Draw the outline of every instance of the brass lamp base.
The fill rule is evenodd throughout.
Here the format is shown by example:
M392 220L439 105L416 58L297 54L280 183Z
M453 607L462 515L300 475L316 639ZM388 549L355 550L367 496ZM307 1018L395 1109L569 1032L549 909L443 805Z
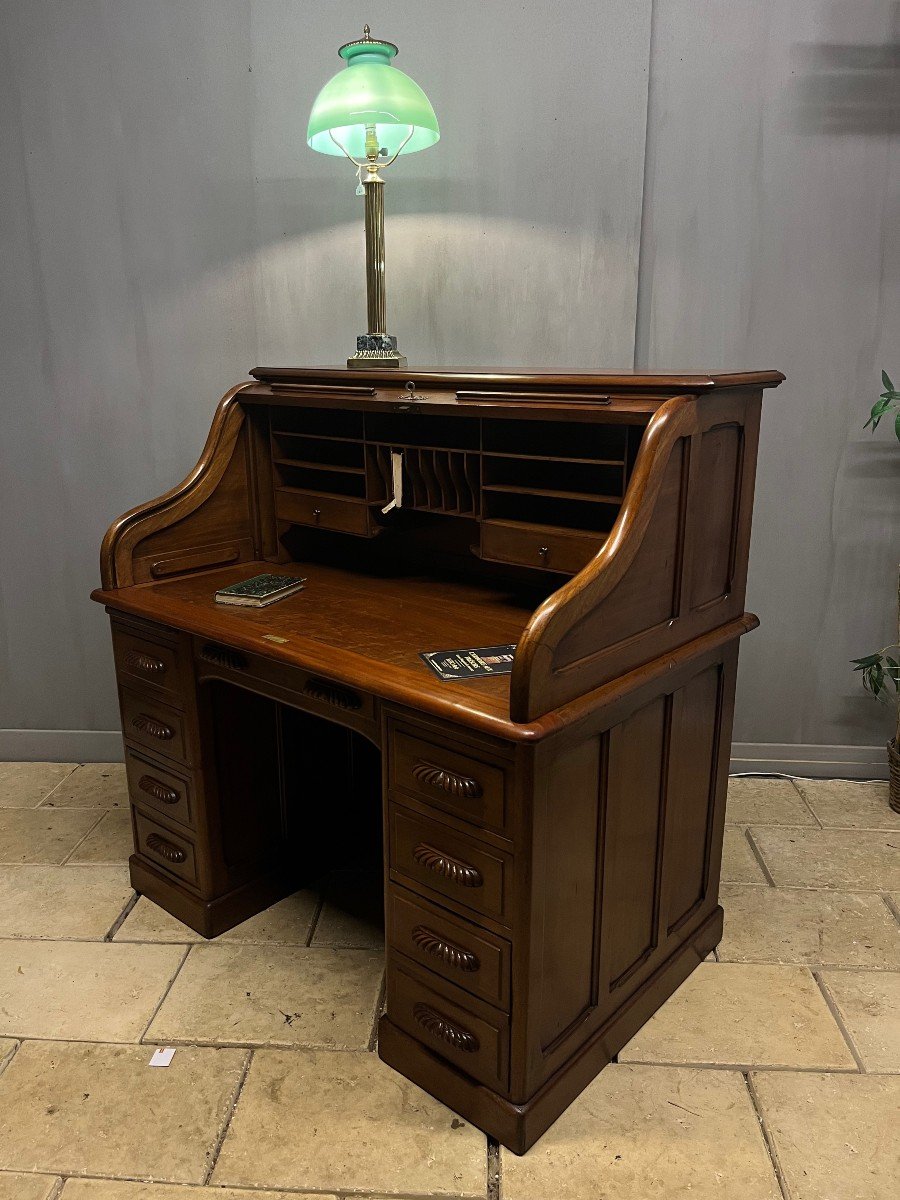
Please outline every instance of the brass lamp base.
M370 333L357 336L357 353L347 359L347 366L352 369L377 368L398 368L407 366L407 360L397 349L397 338L392 335Z

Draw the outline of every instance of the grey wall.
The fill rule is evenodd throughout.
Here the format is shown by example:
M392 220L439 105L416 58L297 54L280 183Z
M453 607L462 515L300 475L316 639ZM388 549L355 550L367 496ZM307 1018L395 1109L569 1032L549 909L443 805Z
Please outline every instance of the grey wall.
M778 367L790 375L765 411L750 598L765 627L744 643L736 735L745 761L843 760L848 771L879 757L888 722L854 687L845 660L889 638L898 506L896 450L859 429L884 365L891 369L897 331L896 144L888 96L897 79L884 64L898 35L889 1L579 0L550 8L543 3L424 5L405 0L317 5L280 0L0 0L0 149L3 163L0 405L0 757L101 758L117 754L117 717L105 618L85 597L97 579L97 547L110 518L178 481L196 461L216 398L255 364L341 361L364 319L361 212L350 169L305 149L305 123L315 91L340 64L334 51L367 21L401 45L400 65L427 87L444 134L437 148L397 163L388 192L389 322L411 362L532 367Z

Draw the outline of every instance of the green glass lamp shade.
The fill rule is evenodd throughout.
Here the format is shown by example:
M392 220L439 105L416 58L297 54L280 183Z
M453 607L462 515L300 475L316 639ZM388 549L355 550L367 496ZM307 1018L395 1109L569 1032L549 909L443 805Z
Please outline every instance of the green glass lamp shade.
M367 38L341 47L339 52L347 65L322 88L313 104L308 127L307 142L312 149L329 155L341 155L345 152L358 159L366 158L366 128L374 125L379 149L385 149L391 157L398 152L409 153L431 146L439 140L439 126L432 106L422 89L408 76L391 64L398 48L392 44Z

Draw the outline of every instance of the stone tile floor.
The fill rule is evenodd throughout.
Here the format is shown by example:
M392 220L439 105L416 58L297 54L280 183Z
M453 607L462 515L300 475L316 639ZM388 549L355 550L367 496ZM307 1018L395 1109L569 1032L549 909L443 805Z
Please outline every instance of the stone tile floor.
M0 1200L272 1200L276 1197L480 1197L490 1200L645 1200L652 1197L739 1200L888 1200L900 1192L900 819L887 808L886 785L740 778L730 781L722 892L726 921L723 943L524 1158L511 1155L379 1062L373 1050L381 987L379 881L339 876L284 901L209 944L130 889L125 865L130 846L123 772L119 765L0 764ZM157 1043L177 1047L168 1069L147 1066Z

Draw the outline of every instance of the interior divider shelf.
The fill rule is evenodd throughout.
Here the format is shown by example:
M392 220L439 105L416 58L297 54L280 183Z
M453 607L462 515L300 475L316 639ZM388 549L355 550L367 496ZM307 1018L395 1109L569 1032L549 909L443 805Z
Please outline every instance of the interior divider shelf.
M272 430L272 436L276 438L286 437L293 438L302 438L314 441L327 442L340 442L358 444L361 439L356 437L348 436L331 435L319 433L313 433L297 430L281 430Z
M622 502L624 496L585 493L551 489L539 487L532 487L503 484L482 484L484 491L498 492L534 496L544 496L550 498L571 500L586 503L618 504Z
M491 450L485 450L482 455L487 459L511 459L525 461L547 462L621 467L625 466L625 458L606 458L548 455L506 452Z
M272 470L276 512L283 528L302 525L371 537L393 527L400 537L409 526L397 521L397 510L477 521L480 527L475 551L482 559L566 573L577 572L599 548L615 521L624 497L634 453L627 426L592 425L544 420L508 422L490 417L299 408L286 412L278 407L270 410ZM402 484L400 504L392 507L398 458ZM472 546L470 534L462 544Z
M281 457L276 457L272 460L279 466L301 468L310 470L329 471L351 474L365 474L365 467L346 466L342 464L333 464Z

